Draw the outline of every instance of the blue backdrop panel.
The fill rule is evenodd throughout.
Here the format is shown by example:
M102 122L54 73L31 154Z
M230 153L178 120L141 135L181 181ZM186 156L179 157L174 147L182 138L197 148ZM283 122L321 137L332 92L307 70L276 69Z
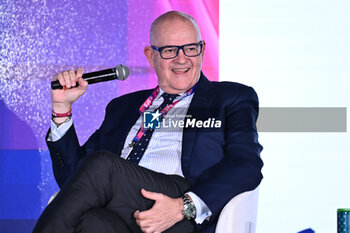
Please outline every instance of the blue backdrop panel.
M38 217L41 211L40 204L40 191L37 189L41 179L40 169L40 154L38 150L0 150L0 187L1 191L0 200L1 205L0 214L0 219L30 219Z

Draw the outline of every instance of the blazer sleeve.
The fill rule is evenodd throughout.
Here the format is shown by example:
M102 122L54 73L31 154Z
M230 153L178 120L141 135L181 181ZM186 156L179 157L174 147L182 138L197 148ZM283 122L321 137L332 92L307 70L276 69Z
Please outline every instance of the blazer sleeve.
M61 188L71 175L72 175L79 165L80 161L88 155L95 151L100 150L109 151L118 155L123 147L126 136L132 126L135 123L139 116L138 108L145 99L150 94L152 90L143 90L118 97L110 101L106 108L104 120L98 130L95 131L89 138L83 146L80 146L75 129L73 125L60 140L53 142L47 141L47 143L51 156L54 175L57 183Z
M73 124L62 138L57 141L53 142L46 140L47 144L50 154L52 162L52 166L55 179L57 183L60 188L65 184L68 179L74 172L78 166L80 161L90 153L94 151L99 148L99 144L100 132L106 121L107 115L106 113L105 119L100 128L93 133L88 140L83 146L80 146L78 138ZM109 104L106 109L107 114L109 108ZM47 140L50 130L50 128L46 138Z
M197 179L191 190L202 199L212 212L212 216L210 221L216 221L222 209L231 198L243 192L255 189L258 186L262 179L261 169L263 165L260 155L262 148L258 141L256 122L258 115L258 98L255 92L252 88L244 86L241 90L237 99L233 100L225 110L225 118L223 151L224 155L222 160L213 166L205 170Z
M63 137L57 141L53 142L46 140L47 144L50 154L52 163L52 167L55 179L59 187L62 188L63 185L71 175L75 169L78 162L81 157L83 157L83 151L79 144L74 125L72 125ZM49 135L50 128L48 133Z

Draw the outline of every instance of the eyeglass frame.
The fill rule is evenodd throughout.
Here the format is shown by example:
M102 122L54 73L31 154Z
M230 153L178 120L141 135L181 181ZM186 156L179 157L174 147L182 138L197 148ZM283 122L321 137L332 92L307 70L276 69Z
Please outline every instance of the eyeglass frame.
M151 48L156 51L158 51L162 59L172 59L176 58L179 54L179 51L182 50L185 56L190 57L196 57L200 55L202 53L204 41L202 40L197 43L195 43L185 44L180 46L174 45L170 45L159 47L158 47L151 45ZM185 46L189 46L192 45L200 45L200 51L198 55L188 56L185 51L184 48ZM174 57L166 58L163 57L161 52L166 48L167 48L171 47L176 47L177 49L176 55Z

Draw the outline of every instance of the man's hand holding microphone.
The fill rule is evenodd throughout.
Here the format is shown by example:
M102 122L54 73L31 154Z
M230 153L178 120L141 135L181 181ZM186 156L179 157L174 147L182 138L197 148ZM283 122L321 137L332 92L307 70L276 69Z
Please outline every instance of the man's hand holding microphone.
M87 88L88 84L107 81L116 79L121 80L125 80L129 75L129 69L121 64L113 68L99 71L83 74L83 69L79 68L75 71L73 70L65 71L54 76L51 85L52 107L52 118L54 123L58 126L63 123L67 121L71 118L72 114L72 105L80 96L84 94Z
M53 121L57 126L65 122L70 119L72 110L72 105L80 96L84 94L86 90L88 85L87 81L83 79L83 68L79 68L75 71L73 70L65 71L54 76L52 82L58 81L63 88L61 89L51 89L52 105L52 117Z

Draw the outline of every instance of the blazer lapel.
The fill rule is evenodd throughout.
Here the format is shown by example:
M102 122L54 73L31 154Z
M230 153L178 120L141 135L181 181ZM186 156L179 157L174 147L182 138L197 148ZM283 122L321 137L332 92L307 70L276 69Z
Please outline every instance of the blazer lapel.
M192 100L189 108L187 114L194 118L198 119L198 113L199 115L198 109L206 107L211 103L211 101L215 96L209 92L212 85L210 81L205 77L202 72L199 80ZM198 130L195 128L192 129L186 128L183 129L182 148L182 154L181 158L182 164L182 169L183 173L186 178L191 179L188 177L189 169L190 162L193 148L196 136Z
M140 115L139 109L142 104L148 97L153 91L155 89L151 89L143 92L141 92L136 95L131 97L132 99L124 103L127 106L126 113L120 116L123 118L119 120L123 124L118 126L118 128L116 138L119 140L111 139L114 141L119 141L119 143L106 143L109 145L114 145L114 150L113 150L115 153L120 155L124 145L124 143L130 130L135 123L139 119Z

